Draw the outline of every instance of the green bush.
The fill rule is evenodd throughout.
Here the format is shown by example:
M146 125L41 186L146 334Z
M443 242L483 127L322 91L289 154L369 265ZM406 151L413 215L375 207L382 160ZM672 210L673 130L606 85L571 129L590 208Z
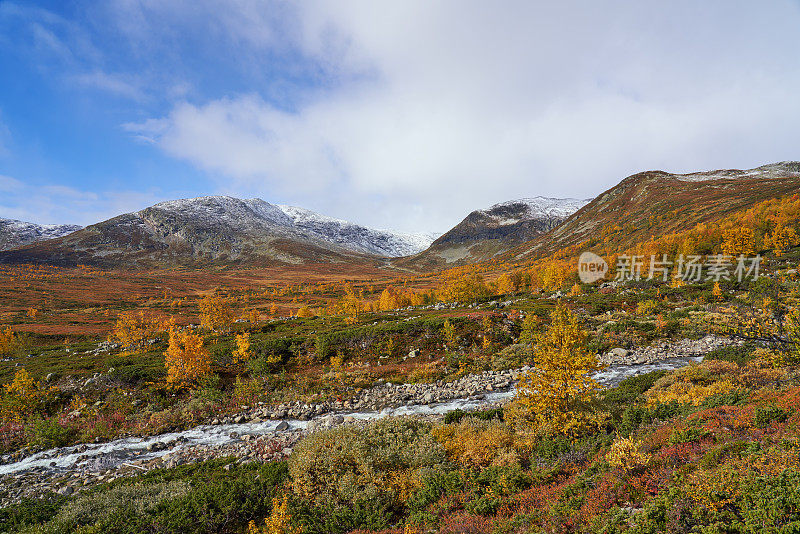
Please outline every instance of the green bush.
M465 484L462 473L458 471L434 471L426 474L422 479L421 487L412 494L407 504L409 509L413 512L417 512L425 510L428 506L438 501L441 496L453 494L462 490Z
M753 419L755 427L762 428L767 427L772 421L776 421L780 423L785 422L789 414L784 410L775 406L770 405L768 406L760 406L756 408Z
M29 444L38 449L48 449L65 446L69 443L77 433L76 429L63 426L55 419L41 419L35 422L31 430L31 435L29 440Z
M221 388L221 378L216 372L201 378L195 393L196 397L208 402L218 402L224 399L224 394Z
M717 360L735 363L741 367L745 365L749 362L755 359L754 351L757 347L749 343L741 346L735 345L716 349L705 355L704 360Z
M52 518L66 499L53 494L39 499L23 499L21 503L3 508L0 508L0 532L17 532L27 526L39 524Z
M303 534L344 534L358 530L358 532L383 530L390 526L390 522L393 515L391 507L377 499L370 499L346 505L335 504L313 505L306 502L294 502L289 511L293 520L301 525Z
M350 505L360 502L380 502L392 507L399 506L402 485L431 468L441 468L446 462L445 451L429 433L430 425L418 420L388 418L367 425L362 428L352 425L344 425L328 431L314 433L299 444L290 459L289 468L295 493L312 501L318 506L329 505Z
M160 354L152 358L145 355L138 354L136 355L121 355L109 359L107 363L108 367L114 370L109 374L112 379L117 381L126 386L134 386L149 382L156 381L164 377L166 373L163 363L163 359Z
M221 468L231 460L215 460L204 463L167 470L156 470L136 478L122 480L111 485L101 486L72 498L54 510L49 522L22 531L57 534L74 532L136 534L143 532L179 532L184 533L229 532L241 532L250 520L260 520L269 515L273 498L287 477L288 471L285 462L234 466L226 470Z
M624 436L628 436L635 432L641 425L651 423L654 421L661 421L668 420L677 415L683 412L684 408L676 401L669 402L671 403L660 404L650 407L639 404L632 404L627 407L623 413L618 424L618 429Z
M701 405L704 408L713 408L721 406L737 406L745 404L748 398L749 394L748 390L744 389L734 389L734 390L724 393L708 397L704 399Z
M619 383L617 387L603 391L603 395L606 401L622 405L630 403L637 400L641 395L647 391L654 385L656 381L668 372L664 370L660 370L626 378Z
M468 412L460 409L456 409L446 413L443 420L445 424L451 424L460 422L465 416L467 416L486 421L496 419L503 420L503 408L497 408L495 409L483 410L472 412Z
M706 437L709 433L704 429L696 425L692 425L682 429L674 429L669 439L669 444L678 444L694 442Z

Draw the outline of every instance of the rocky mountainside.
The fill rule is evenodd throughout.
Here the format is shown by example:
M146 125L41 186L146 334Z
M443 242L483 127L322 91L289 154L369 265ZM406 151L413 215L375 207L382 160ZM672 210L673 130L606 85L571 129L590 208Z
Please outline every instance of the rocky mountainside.
M437 267L489 259L520 244L531 240L553 229L590 201L568 198L560 199L538 196L499 203L485 209L473 211L460 223L434 241L429 249L403 263L411 263L426 267Z
M487 240L502 240L509 243L524 242L552 229L590 201L588 200L566 199L557 199L538 196L537 197L514 200L496 204L486 209L473 211L459 224L438 238L433 244L438 245L466 244Z
M373 230L297 208L276 206L259 199L238 199L221 195L163 202L135 213L124 214L58 239L0 253L0 262L40 262L67 265L83 263L107 266L160 265L195 265L213 263L259 264L269 263L334 262L365 260L376 255L397 255L420 249L426 244L423 238Z
M278 207L290 218L294 226L322 239L337 244L354 251L369 254L392 257L406 256L418 253L428 248L435 238L436 234L413 234L367 228L350 222L321 215L307 209L291 206L279 205Z
M507 259L517 261L543 257L565 247L581 244L590 247L599 244L605 236L613 239L616 246L622 249L648 240L652 237L690 229L699 223L713 221L768 199L800 193L800 162L787 161L745 170L719 170L682 174L677 174L660 171L649 171L635 174L624 179L617 185L601 194L554 229L538 238L519 246L507 254Z
M45 240L57 238L81 229L83 227L76 225L41 225L33 223L10 219L0 218L0 251L6 250Z

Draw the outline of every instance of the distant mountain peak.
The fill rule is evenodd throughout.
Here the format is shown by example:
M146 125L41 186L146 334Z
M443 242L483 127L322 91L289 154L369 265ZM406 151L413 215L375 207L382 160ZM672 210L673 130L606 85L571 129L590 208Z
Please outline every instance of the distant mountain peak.
M68 265L77 263L112 265L205 264L211 262L261 264L269 262L285 263L363 261L375 256L394 257L413 254L425 250L434 237L373 229L319 214L302 208L275 205L258 198L244 199L219 195L164 201L136 212L123 214L91 226L80 232L33 249L15 250L9 256L15 261L49 262ZM8 240L8 249L17 249L17 242ZM28 238L21 245L34 242Z
M507 201L493 205L489 208L476 211L490 216L513 212L517 218L515 222L528 219L545 218L558 218L563 219L569 216L591 201L591 199L582 200L571 198L555 198L540 196L534 196Z
M729 169L706 171L683 174L673 174L679 181L691 181L695 182L702 181L722 179L750 179L754 178L759 179L772 179L779 178L800 177L800 162L796 161L783 161L764 165L756 168L744 170L734 169Z
M499 243L499 248L504 249L531 239L552 229L590 201L570 198L553 198L537 196L512 200L496 204L489 207L471 212L463 221L434 241L433 247L469 246L491 242Z
M0 218L0 251L7 250L45 240L57 238L81 229L81 226L68 224L58 225L43 225L11 219Z
M307 209L294 206L278 205L283 213L290 218L295 226L329 241L333 242L357 252L393 257L413 255L426 249L432 243L436 236L431 234L414 234L382 229L374 229L361 226L344 220L322 215Z

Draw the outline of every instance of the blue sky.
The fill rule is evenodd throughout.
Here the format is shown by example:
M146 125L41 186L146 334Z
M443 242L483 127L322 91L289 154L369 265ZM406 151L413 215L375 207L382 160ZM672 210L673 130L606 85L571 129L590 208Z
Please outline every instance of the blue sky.
M294 204L368 225L411 231L444 231L473 209L524 196L592 197L634 171L654 169L682 172L718 168L743 168L800 157L800 38L800 4L796 0L753 2L421 2L308 2L137 0L26 2L0 0L0 216L46 223L90 223L168 199L211 194L258 196L270 202Z

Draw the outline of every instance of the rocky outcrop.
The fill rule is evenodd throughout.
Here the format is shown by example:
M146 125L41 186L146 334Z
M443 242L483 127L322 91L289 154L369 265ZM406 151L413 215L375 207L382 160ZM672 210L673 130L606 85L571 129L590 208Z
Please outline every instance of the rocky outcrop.
M604 354L599 355L600 362L607 365L631 365L648 364L674 358L688 358L702 356L717 349L733 345L743 345L744 341L709 335L697 340L688 339L672 342L666 341L657 343L648 347L629 350L617 347Z

